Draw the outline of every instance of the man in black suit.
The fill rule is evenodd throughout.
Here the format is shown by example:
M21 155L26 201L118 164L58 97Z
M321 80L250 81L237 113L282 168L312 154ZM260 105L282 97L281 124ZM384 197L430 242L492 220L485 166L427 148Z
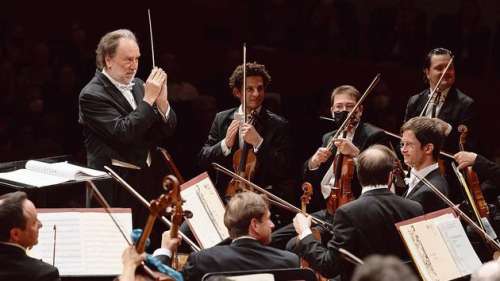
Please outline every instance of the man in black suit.
M145 83L135 76L140 53L135 35L131 31L122 29L110 32L102 37L97 47L96 54L97 69L93 78L82 90L79 97L79 122L83 127L87 157L87 162L89 167L102 170L105 165L111 165L111 159L123 161L142 168L140 172L126 171L121 171L121 175L128 180L132 177L146 179L151 177L147 175L152 152L167 137L172 134L176 124L176 117L167 100L167 74L160 68L154 68ZM117 200L117 191L107 186L100 191L115 205L121 200ZM147 186L147 181L136 179L134 183L140 183Z
M427 213L448 207L431 189L418 179L418 177L427 179L439 189L444 195L448 196L448 185L446 179L440 174L439 165L437 161L444 138L442 121L426 117L414 117L405 123L401 128L402 137L401 142L401 152L404 158L404 162L412 169L409 180L408 189L403 196L409 199L417 201L423 206L425 213Z
M435 88L448 63L453 55L451 51L443 48L437 48L430 51L426 57L423 70L425 79L430 87L416 95L413 95L408 101L404 119L405 122L416 116L420 116L421 112L424 110L423 116L432 117L436 117L446 122L451 125L452 129L450 134L443 145L443 149L447 151L459 151L458 142L459 138L458 125L465 125L469 128L473 128L473 122L475 117L474 104L474 100L458 89L454 87L455 79L455 70L453 62L445 73L434 96L430 97L431 90ZM432 98L428 106L424 109L425 105L430 98Z
M333 226L333 238L325 245L315 239L311 232L311 217L306 217L302 214L297 214L294 220L294 226L299 236L294 252L307 261L313 269L318 271L327 278L332 278L339 274L342 280L350 280L354 267L339 256L338 248L346 249L358 257L363 258L371 254L394 255L403 259L407 259L408 255L395 227L395 223L423 214L422 206L416 202L402 198L388 190L387 185L391 172L394 168L396 157L392 151L383 145L373 145L361 153L357 159L357 171L358 179L362 187L362 193L359 198L344 205L337 209L334 215Z
M226 209L224 216L224 223L228 230L232 241L230 245L215 246L190 255L186 264L183 269L183 275L186 280L200 280L207 273L214 272L247 270L266 269L275 269L294 268L299 267L299 257L291 252L281 250L266 246L271 240L271 233L274 225L271 219L271 215L265 197L251 192L242 192L234 195L228 203ZM162 245L168 245L169 248L167 252L174 250L179 243L171 240L169 235L163 235L163 238L172 241L162 241ZM168 255L158 255L157 257L167 264L169 263L169 259Z
M244 142L256 156L256 164L252 181L256 184L266 188L275 195L289 201L294 199L293 181L290 173L292 166L292 146L288 124L286 120L268 110L262 105L265 95L265 91L271 79L264 65L256 63L246 63L246 113L257 112L253 124L243 122L244 116L242 105L244 104L242 87L243 83L243 69L241 65L236 68L229 79L229 85L233 95L240 100L241 106L217 113L210 130L207 140L199 153L199 164L204 169L210 169L212 161L218 163L232 170L232 164L235 151L242 147ZM219 173L216 178L216 187L223 198L229 179ZM274 214L282 211L273 209ZM285 217L289 213L281 213ZM274 218L278 225L281 223Z
M33 203L29 200L24 192L13 192L0 196L0 281L15 280L24 280L41 281L60 280L58 269L42 261L28 256L25 252L38 243L38 232L42 225L38 219L36 209Z
M322 137L323 143L321 147L304 163L303 170L303 177L304 181L311 183L315 189L313 193L313 199L308 209L314 211L320 209L311 215L323 220L330 222L333 220L333 212L325 208L325 201L329 197L335 181L335 175L332 167L335 154L339 153L349 157L355 157L362 151L371 145L379 143L380 144L387 142L385 133L381 130L368 123L360 122L364 108L361 104L356 111L354 118L354 126L347 128L345 136L340 135L339 139L334 141L332 138L336 130L327 133ZM339 127L347 115L354 107L361 96L359 92L355 87L348 85L342 85L333 90L331 96L331 112L336 122ZM285 248L288 241L296 235L293 225L290 224L273 232L273 239L272 246L279 248ZM355 176L352 181L352 187L354 195L359 196L361 189ZM329 238L327 233L323 233L322 237L328 242ZM327 146L332 140L334 142L331 151Z
M322 146L315 152L313 156L306 161L303 168L303 179L313 184L313 186L321 186L324 200L330 193L329 187L333 187L335 178L332 167L333 160L338 152L337 146L350 147L353 155L349 156L355 156L371 145L376 144L385 144L387 140L384 132L371 124L361 121L363 110L363 104L357 108L354 118L353 126L348 126L344 132L345 136L341 133L338 140L334 141L332 138L337 130L326 133L322 138ZM355 106L361 96L359 92L355 87L348 85L342 85L333 90L331 96L331 112L339 127L347 115ZM356 180L353 188L356 195L359 195L361 188ZM331 149L327 148L328 142L335 141Z

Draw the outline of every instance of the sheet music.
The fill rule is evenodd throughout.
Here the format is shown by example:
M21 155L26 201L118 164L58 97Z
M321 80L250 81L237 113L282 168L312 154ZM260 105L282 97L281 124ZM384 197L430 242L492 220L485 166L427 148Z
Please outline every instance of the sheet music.
M471 273L482 264L473 249L458 218L445 210L442 210L433 215L419 217L408 222L401 222L397 224L398 228L405 243L423 280L438 281L455 279ZM439 212L444 213L439 216Z
M57 232L56 243L56 253L55 266L58 268L61 275L77 275L81 270L83 266L83 252L80 246L81 237L80 232L80 221L78 212L59 212L55 213L38 213L38 218L43 224L39 231L39 235L38 244L33 247L29 253L31 256L42 259L45 262L51 264L53 260L54 234L53 226L56 225Z
M20 169L10 172L0 173L0 178L15 182L37 187L49 186L66 182L72 180L79 180L92 179L98 177L108 177L108 175L104 172L75 165L65 162L49 163L33 160L28 160L25 165L26 169Z
M121 255L123 251L128 245L106 212L39 212L38 217L43 225L39 234L39 243L31 250L29 254L46 262L52 265L53 241L53 229L54 223L57 227L56 250L55 266L59 269L61 276L113 275L117 275L121 273L122 268L121 259ZM132 221L130 212L114 212L113 216L121 226L125 233L130 233L132 229Z
M462 276L470 274L481 266L481 261L472 247L462 226L458 218L453 218L436 224L452 256L461 275Z
M182 198L186 201L183 206L184 209L189 210L193 212L193 217L188 220L189 224L203 248L211 247L219 243L223 240L229 237L228 231L223 222L225 209L220 199L216 190L207 174L205 173L206 176L202 179L185 188L181 192Z

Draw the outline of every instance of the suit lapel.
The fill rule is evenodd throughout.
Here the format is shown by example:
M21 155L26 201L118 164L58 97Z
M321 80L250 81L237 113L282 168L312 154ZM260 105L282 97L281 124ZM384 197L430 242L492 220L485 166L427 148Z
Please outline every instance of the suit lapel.
M365 129L365 125L364 123L360 123L356 129L354 134L353 141L352 141L354 145L360 149L363 148L367 139L367 130Z
M416 186L412 189L410 193L409 193L404 197L409 197L414 194L420 189L424 187L426 185L421 181L419 181ZM439 173L439 169L437 169L432 171L425 176L425 179L429 180L429 182L432 177L434 177L435 172L436 173Z
M447 121L447 120L451 120L452 111L455 106L457 98L457 95L454 88L451 88L449 91L445 101L438 115L439 119Z
M110 94L113 100L114 101L120 106L123 111L129 112L133 111L133 110L130 104L123 95L109 80L106 76L99 71L96 71L96 73L106 89L106 92ZM135 85L133 90L135 90L137 86L138 85Z
M421 111L423 110L425 105L427 102L430 91L431 90L427 89L418 97L417 103L417 107L416 109L415 116L419 116Z

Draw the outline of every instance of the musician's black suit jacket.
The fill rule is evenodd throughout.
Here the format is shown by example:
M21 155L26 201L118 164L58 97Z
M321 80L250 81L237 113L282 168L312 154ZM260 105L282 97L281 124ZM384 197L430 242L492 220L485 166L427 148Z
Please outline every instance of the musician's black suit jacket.
M409 259L406 250L394 224L423 214L422 206L417 202L402 198L386 189L376 189L364 193L357 199L342 206L336 210L333 222L333 238L324 246L321 242L314 239L313 235L309 235L300 240L294 251L309 262L311 267L329 279L341 273L342 280L350 280L354 266L339 256L336 248L346 249L362 259L372 254L394 255L404 260Z
M0 243L0 281L26 280L35 281L56 281L60 280L58 269L49 264L37 259L27 256L24 250L15 246L3 244Z
M79 97L79 122L83 127L87 157L87 162L89 167L103 170L104 165L110 165L112 159L124 161L145 168L148 151L152 151L167 137L173 134L177 122L175 113L171 107L166 123L156 108L143 101L144 93L144 81L134 77L134 85L132 91L137 107L134 111L129 103L121 93L101 71L97 70L94 77L82 90Z
M449 91L444 103L437 117L447 122L452 126L452 130L449 136L447 137L443 146L443 150L448 151L452 153L459 150L458 143L459 137L458 126L462 124L467 126L470 131L474 131L475 114L474 105L474 100L456 88L452 87ZM426 89L418 94L413 96L408 100L404 120L405 122L415 116L419 116L427 101L430 90ZM468 141L470 147L474 147L475 145L474 137Z
M242 238L232 242L230 245L219 246L215 246L190 255L186 264L183 269L184 278L188 281L199 280L207 273L214 272L263 269L274 269L295 268L299 267L299 257L293 253L262 245L259 241L248 238Z
M496 163L492 161L489 160L483 156L478 154L476 158L475 162L472 168L477 173L481 180L489 180L493 182L496 186L500 186L500 166Z
M447 205L428 187L421 181L407 194L404 194L406 198L419 202L422 206L425 213L432 212L447 207ZM433 185L439 189L444 195L448 196L448 184L445 178L440 174L439 169L436 169L428 174L425 178L430 181Z
M386 135L383 131L368 123L361 122L356 129L354 135L352 142L361 152L373 144L381 144L388 145L388 140ZM332 155L326 162L322 163L318 169L314 170L310 170L308 166L309 159L303 164L303 180L310 182L315 187L320 187L321 182L328 169L331 167L336 151L336 147L334 147ZM326 147L336 131L332 131L323 135L322 140L322 147ZM360 193L361 189L356 176L353 183L353 191L357 197ZM318 188L318 193L320 193Z
M254 126L264 140L256 154L257 162L253 182L262 187L272 186L271 192L286 200L294 200L293 192L291 184L292 175L291 170L293 166L292 155L292 144L289 129L288 122L283 118L262 107L261 111L257 116ZM238 107L217 113L210 130L207 140L199 153L199 163L202 168L206 170L211 169L211 163L215 162L233 171L232 165L233 154L239 147L238 135L236 142L228 156L224 156L221 146L221 141L225 138L227 129L234 118L234 114ZM216 179L216 185L220 194L223 194L229 181L228 177L218 173Z

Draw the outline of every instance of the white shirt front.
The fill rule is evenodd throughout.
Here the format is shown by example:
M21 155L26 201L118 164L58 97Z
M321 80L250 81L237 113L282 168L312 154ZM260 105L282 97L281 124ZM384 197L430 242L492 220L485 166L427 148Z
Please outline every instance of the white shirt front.
M414 171L410 173L410 177L408 183L409 187L406 193L405 197L407 197L414 188L419 182L419 180L417 177L421 178L425 178L428 174L435 170L439 168L439 166L437 162L424 168L420 170L419 171L415 169ZM415 176L416 173L417 176Z
M443 106L447 96L450 89L451 88L448 88L441 92L441 94L436 106L436 117L438 116ZM430 101L427 107L425 114L426 117L432 117L432 110L434 106L434 99ZM431 89L428 95L428 98L431 98L432 89ZM433 94L435 95L439 94L437 92Z

